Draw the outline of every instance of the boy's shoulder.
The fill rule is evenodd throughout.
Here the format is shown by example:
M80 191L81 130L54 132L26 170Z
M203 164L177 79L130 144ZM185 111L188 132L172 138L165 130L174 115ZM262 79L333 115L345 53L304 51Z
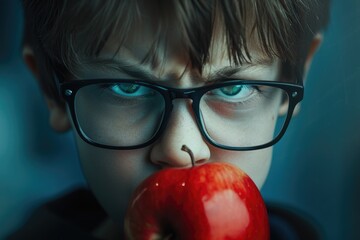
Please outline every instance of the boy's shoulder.
M107 215L90 191L83 189L79 189L70 193L55 200L49 202L35 210L31 217L23 227L7 238L8 240L23 239L98 239L91 236L91 232L99 226L102 222L106 220Z
M8 240L23 239L91 239L98 239L91 236L91 232L106 220L107 215L90 191L83 189L79 189L46 204L37 209L25 225L18 231L9 237ZM271 232L271 240L299 240L303 239L312 240L321 239L318 231L310 217L292 208L277 204L271 203L267 203Z
M309 240L316 240L323 239L321 236L320 226L318 224L313 218L304 212L292 207L281 204L268 202L266 205L268 210L271 233L271 240L300 240L304 239Z

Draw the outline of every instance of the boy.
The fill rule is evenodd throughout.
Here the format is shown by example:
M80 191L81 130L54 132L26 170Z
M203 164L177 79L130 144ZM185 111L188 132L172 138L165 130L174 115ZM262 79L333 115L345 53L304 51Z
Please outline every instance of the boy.
M180 148L185 145L192 150L197 165L218 161L229 162L244 170L253 180L260 189L266 178L271 163L272 147L283 135L292 115L299 110L295 107L302 98L302 86L311 63L312 58L322 39L321 31L327 23L327 6L325 2L286 0L173 1L119 0L97 1L50 1L24 0L25 20L25 41L23 54L25 61L38 80L44 92L50 113L50 125L59 132L73 129L84 174L96 201L86 192L82 191L74 193L39 210L24 229L11 238L65 238L104 239L123 238L122 228L124 215L130 195L136 186L149 175L162 168L192 166L188 155ZM302 219L289 213L287 218L282 215L282 228L272 223L272 238L290 239L295 236L305 239L315 238L316 234ZM97 204L98 200L106 215ZM273 216L270 208L270 222Z

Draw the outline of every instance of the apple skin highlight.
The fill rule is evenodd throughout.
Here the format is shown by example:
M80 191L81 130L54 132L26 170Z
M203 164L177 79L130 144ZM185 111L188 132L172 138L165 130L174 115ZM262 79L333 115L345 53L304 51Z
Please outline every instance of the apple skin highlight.
M157 239L202 240L268 240L270 234L267 211L259 190L249 176L240 169L228 163L209 163L189 168L170 168L159 171L147 178L137 187L129 204L127 214L125 218L125 233L128 240L153 240Z

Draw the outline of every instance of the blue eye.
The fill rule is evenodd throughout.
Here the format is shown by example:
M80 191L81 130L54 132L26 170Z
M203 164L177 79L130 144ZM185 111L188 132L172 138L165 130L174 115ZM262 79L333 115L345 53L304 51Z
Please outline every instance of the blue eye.
M228 86L216 89L215 89L211 91L213 95L217 95L223 98L235 100L240 101L244 99L246 99L254 93L255 89L253 86L245 85L231 85L233 86Z
M149 88L137 84L129 83L118 83L120 84L115 84L109 87L110 90L115 94L120 96L133 97L137 97L142 96L149 95L154 92Z
M239 85L235 85L237 86L229 86L221 88L220 91L224 94L230 96L234 96L240 92L241 92L244 87L245 86Z
M134 93L139 90L140 86L135 84L125 83L123 84L118 84L114 86L110 87L112 88L112 90L116 91L121 90L123 92L130 94Z

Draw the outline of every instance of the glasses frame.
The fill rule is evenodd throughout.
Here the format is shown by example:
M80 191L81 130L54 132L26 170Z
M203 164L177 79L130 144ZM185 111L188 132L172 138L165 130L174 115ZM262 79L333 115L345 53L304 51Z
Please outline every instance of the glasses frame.
M121 150L128 150L142 148L147 146L155 142L159 138L166 128L173 108L173 99L192 99L192 108L194 112L197 125L203 137L212 145L222 149L240 151L258 150L272 146L280 140L284 134L288 126L296 105L303 99L304 87L301 85L291 83L276 81L250 80L229 79L200 87L182 89L164 86L152 81L144 81L129 79L89 79L85 80L76 80L59 83L58 88L60 94L67 104L75 127L81 138L86 142L94 146L108 149ZM141 144L130 146L115 146L100 144L87 137L84 133L79 125L75 111L75 97L80 88L87 86L97 84L114 84L117 83L131 83L143 86L156 90L164 97L165 103L164 115L161 124L153 137L146 142ZM200 99L205 93L213 89L227 86L235 84L248 85L261 85L279 88L287 92L289 99L288 113L282 128L278 135L270 142L260 145L249 147L231 147L214 142L205 130L200 111Z

